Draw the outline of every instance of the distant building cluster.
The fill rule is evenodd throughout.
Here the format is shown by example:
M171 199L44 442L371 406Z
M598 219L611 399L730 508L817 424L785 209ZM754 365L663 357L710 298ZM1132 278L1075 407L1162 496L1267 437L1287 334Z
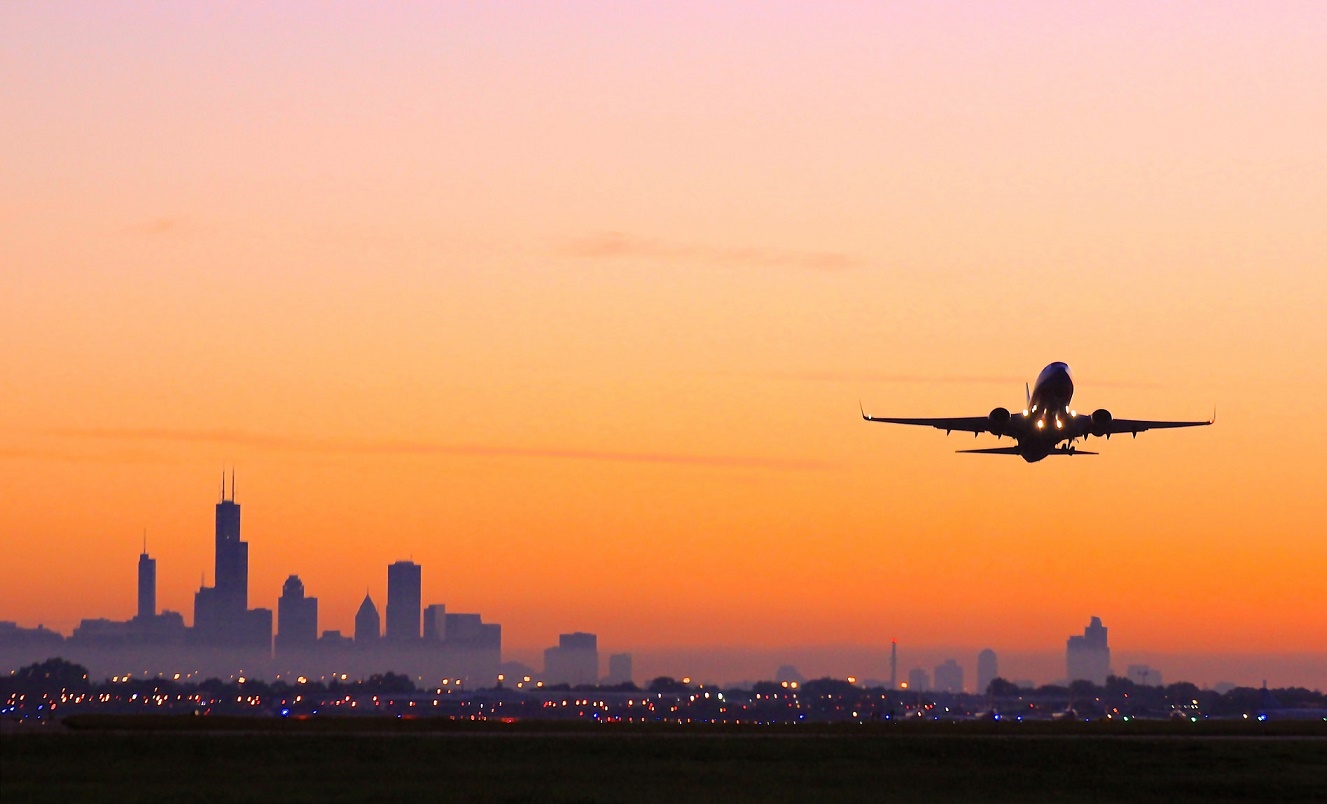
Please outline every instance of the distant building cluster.
M557 645L545 649L543 672L515 662L502 663L502 625L484 622L479 613L449 612L443 603L423 604L422 566L406 559L387 566L387 594L383 612L367 591L354 618L353 634L318 629L318 597L310 596L298 575L292 574L283 583L275 610L248 607L248 543L241 539L241 515L232 474L228 493L224 475L215 514L213 585L202 582L194 597L193 626L189 627L179 612L157 610L157 567L145 544L137 562L137 612L130 620L83 619L68 638L43 627L23 628L12 622L0 622L0 645L6 670L13 670L25 662L60 654L107 673L148 672L202 676L346 677L359 678L392 670L428 683L443 679L458 684L489 686L507 676L517 685L625 685L634 682L632 655L619 652L608 657L606 674L601 674L597 635L583 632L561 633ZM903 691L986 695L1000 674L997 653L988 647L976 655L975 685L967 687L964 667L953 657L927 670L919 665L908 670L906 681L899 680L897 640L890 641L887 689ZM1102 686L1111 672L1107 629L1095 615L1081 634L1067 638L1065 684L1083 680ZM1161 671L1144 664L1129 665L1126 678L1138 686L1162 687ZM777 670L774 680L793 689L807 680L790 665ZM1031 687L1030 681L1015 681L1019 687Z
M215 562L212 586L202 583L194 596L194 625L188 628L181 613L156 610L156 561L147 552L146 539L138 563L137 614L129 620L83 619L68 639L46 628L28 629L11 622L0 622L0 647L5 648L6 665L60 653L111 673L157 668L157 672L225 676L246 672L251 675L326 676L329 671L355 678L392 670L424 680L448 679L451 683L491 685L499 678L501 667L501 625L485 622L478 613L448 612L444 603L422 605L422 566L406 559L388 565L385 620L367 592L355 616L353 636L318 628L318 598L310 596L298 575L291 574L282 585L274 622L272 609L248 607L248 543L241 539L241 517L232 474L228 493L224 475L215 514ZM579 632L560 636L559 646L546 650L543 676L552 683L593 684L600 682L597 635ZM608 678L613 683L631 682L631 655L617 654L610 658ZM539 675L537 671L522 667L522 677Z

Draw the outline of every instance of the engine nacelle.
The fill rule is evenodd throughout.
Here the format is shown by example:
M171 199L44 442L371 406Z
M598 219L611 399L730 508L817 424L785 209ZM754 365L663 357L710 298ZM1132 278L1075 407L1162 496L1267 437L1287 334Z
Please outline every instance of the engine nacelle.
M1092 435L1099 437L1110 434L1110 427L1113 421L1112 413L1105 409L1098 409L1091 414L1091 431Z
M1011 414L1009 410L1002 407L997 407L990 412L988 416L988 426L991 433L995 435L1000 436L1007 434Z

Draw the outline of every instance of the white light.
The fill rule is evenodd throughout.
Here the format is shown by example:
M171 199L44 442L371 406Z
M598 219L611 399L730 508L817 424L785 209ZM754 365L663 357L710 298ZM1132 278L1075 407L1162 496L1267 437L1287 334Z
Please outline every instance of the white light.
M1022 416L1026 417L1030 414L1028 409L1024 409L1022 412Z
M1044 426L1044 421L1039 419L1035 426L1039 429L1042 429Z

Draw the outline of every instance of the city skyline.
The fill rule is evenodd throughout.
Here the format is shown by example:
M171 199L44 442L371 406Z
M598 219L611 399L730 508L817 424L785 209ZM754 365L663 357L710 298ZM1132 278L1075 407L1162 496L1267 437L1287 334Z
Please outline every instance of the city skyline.
M1327 685L1326 498L1320 492L1327 433L1311 423L1326 393L1327 111L1327 8L1319 3L920 4L643 4L409 5L86 3L0 3L0 74L6 75L0 290L0 553L17 572L0 584L0 619L70 631L83 616L133 617L135 560L145 528L156 567L157 608L192 616L200 573L214 566L212 478L236 465L246 485L245 533L248 589L207 577L220 607L275 612L283 583L296 573L324 623L348 634L367 590L384 622L390 619L384 564L407 559L424 568L421 596L504 624L503 640L533 664L560 633L595 632L604 651L632 650L636 667L740 668L739 677L787 664L860 674L899 638L898 676L991 646L1011 675L1059 678L1065 639L1094 614L1111 626L1115 669L1147 664L1172 678L1239 681ZM1093 456L1037 464L952 454L986 441L869 426L858 411L950 416L1021 404L1030 373L1054 360L1074 365L1083 408L1221 421L1196 437L1111 439Z
M122 640L145 646L134 661L150 658L152 645L237 650L236 668L249 664L251 675L267 665L252 666L255 646L272 662L267 672L290 671L290 660L336 664L365 672L431 666L393 648L411 649L448 642L453 646L487 646L493 650L477 665L470 661L464 675L469 679L495 677L501 666L517 667L550 683L593 684L634 666L633 653L603 654L620 666L601 661L595 633L559 633L558 644L542 649L542 665L527 664L531 651L503 651L500 624L484 624L480 615L448 613L445 604L422 602L422 566L405 559L386 564L388 606L393 607L396 626L390 626L369 592L360 603L352 629L332 628L318 619L318 597L308 595L297 572L286 577L273 608L248 609L248 543L241 538L241 506L234 497L235 470L228 495L224 472L214 521L215 575L226 580L210 587L204 582L194 596L195 614L192 622L156 603L156 560L148 554L145 534L137 565L135 616L121 622L101 616L84 617L72 632L76 650L112 646ZM998 653L987 646L978 652L924 646L907 673L907 687L918 691L981 692L995 676L1023 684L1065 684L1082 678L1100 686L1113 674L1141 684L1160 684L1162 670L1144 663L1115 669L1102 618L1093 615L1081 635L1070 635L1062 660L1066 673L1046 675L1044 664L1015 661L1016 671L1000 675ZM893 689L897 673L897 638L889 639L888 669L882 676L879 661L856 659L849 674L842 662L821 676L852 676ZM706 668L707 680L731 682L741 677L742 662ZM699 669L673 659L669 671L656 674L682 676ZM1238 684L1218 672L1214 680L1197 676L1197 682L1223 687ZM454 659L448 662L438 676L459 674ZM942 654L946 657L930 671L922 661ZM806 679L793 664L781 664L779 670ZM383 652L381 659L365 664L366 650ZM0 659L7 643L11 649L21 643L0 641ZM180 670L194 661L175 658ZM757 672L742 680L748 682L766 677ZM1263 677L1274 663L1262 660ZM973 653L972 663L954 657Z

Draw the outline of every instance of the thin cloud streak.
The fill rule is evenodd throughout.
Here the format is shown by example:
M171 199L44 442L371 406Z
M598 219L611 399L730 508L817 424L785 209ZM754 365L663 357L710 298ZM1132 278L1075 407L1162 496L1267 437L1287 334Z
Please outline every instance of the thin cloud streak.
M453 445L405 441L364 441L321 439L248 432L236 430L183 430L156 428L63 429L47 431L47 435L74 438L185 443L212 443L278 450L373 455L433 455L580 460L659 464L721 468L755 468L785 471L822 471L831 468L828 463L817 460L752 456L696 455L663 453L605 451L580 449L532 448L468 444Z
M720 376L755 377L779 380L821 382L898 384L1005 385L1021 386L1025 383L1031 383L1036 376L1026 377L983 375L962 376L956 375L945 375L935 376L862 372L841 372L825 371L749 372L733 371L709 373ZM1091 381L1087 384L1092 387L1138 389L1150 389L1162 387L1158 383L1136 382Z
M643 238L616 231L610 231L572 240L559 247L558 253L563 256L586 259L617 259L635 257L682 261L751 265L761 267L782 267L826 271L844 270L862 264L862 259L840 252L822 251L785 251L757 248L732 248L672 243L650 238Z

